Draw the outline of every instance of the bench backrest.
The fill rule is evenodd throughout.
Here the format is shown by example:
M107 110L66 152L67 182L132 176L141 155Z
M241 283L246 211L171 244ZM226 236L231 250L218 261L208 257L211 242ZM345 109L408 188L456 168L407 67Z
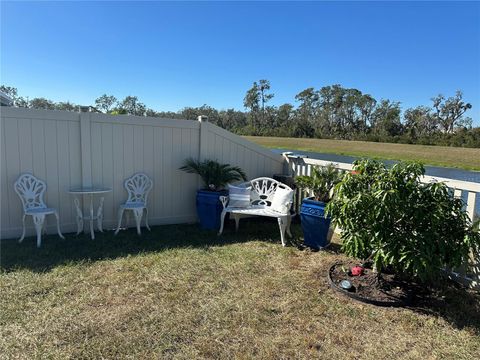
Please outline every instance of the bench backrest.
M266 177L260 177L241 184L239 186L246 187L251 187L251 199L250 201L252 205L271 206L272 201L275 195L277 188L281 188L289 190L293 190L291 188L284 184L274 179Z

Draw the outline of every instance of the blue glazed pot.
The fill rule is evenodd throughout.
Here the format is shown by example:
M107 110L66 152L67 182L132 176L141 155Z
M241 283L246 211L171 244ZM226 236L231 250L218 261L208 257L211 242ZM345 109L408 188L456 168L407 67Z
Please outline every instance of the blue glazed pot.
M224 196L228 195L228 191L218 191L198 190L197 192L196 201L197 213L200 223L200 228L208 230L218 230L220 226L220 217L223 207L219 199L220 196Z
M328 235L331 219L330 217L325 218L325 210L326 204L322 202L314 200L311 198L305 198L302 202L302 204L300 212L301 224L304 236L304 245L316 249L326 248L330 243Z

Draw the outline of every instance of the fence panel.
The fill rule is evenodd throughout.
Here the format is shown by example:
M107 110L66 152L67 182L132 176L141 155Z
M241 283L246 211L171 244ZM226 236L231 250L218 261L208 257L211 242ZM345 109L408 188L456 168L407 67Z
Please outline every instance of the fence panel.
M281 156L207 122L153 118L147 117L25 109L2 107L0 111L1 191L1 238L12 238L20 236L22 211L19 198L13 189L13 183L22 172L30 172L47 182L46 203L59 210L62 230L66 233L76 231L75 211L72 197L66 192L73 187L97 185L111 188L112 192L105 195L104 212L104 229L110 229L116 226L118 205L125 201L127 195L123 186L124 179L138 172L144 172L154 179L154 187L149 197L150 224L184 223L196 221L195 194L201 184L197 176L178 170L186 157L205 159L209 158L239 166L246 170L248 177L269 176L282 172L284 160ZM55 233L53 218L47 220L48 233ZM35 234L31 222L27 230L28 235ZM83 207L87 206L86 198Z
M2 162L0 178L1 184L1 238L18 237L21 233L22 225L21 220L22 210L20 200L14 191L13 184L21 173L29 172L46 181L47 185L47 192L45 198L46 204L57 208L61 214L62 228L66 232L73 231L75 222L73 210L73 205L66 192L71 186L77 186L81 184L81 152L79 140L80 134L80 118L78 113L74 113L21 109L1 108L1 140ZM54 231L54 219L47 217L47 230ZM33 234L32 226L29 226L29 235Z

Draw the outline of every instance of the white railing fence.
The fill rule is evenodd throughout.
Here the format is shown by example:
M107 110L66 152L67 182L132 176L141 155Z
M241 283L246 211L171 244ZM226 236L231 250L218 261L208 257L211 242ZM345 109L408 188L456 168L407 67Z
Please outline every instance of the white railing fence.
M455 197L462 198L465 203L465 208L471 220L477 219L479 215L477 212L478 201L480 194L480 183L456 180L447 178L427 176L423 176L422 181L426 183L435 182L443 182L451 189ZM326 166L333 163L336 168L343 171L352 171L353 165L349 163L340 163L315 159L293 155L290 153L283 153L286 162L287 172L294 177L300 175L310 175L312 167L317 166ZM474 259L472 255L470 263L458 271L452 272L452 276L471 287L480 288L480 259ZM304 189L297 188L294 201L295 211L299 213L302 199L310 194ZM334 230L338 233L342 231L338 229Z

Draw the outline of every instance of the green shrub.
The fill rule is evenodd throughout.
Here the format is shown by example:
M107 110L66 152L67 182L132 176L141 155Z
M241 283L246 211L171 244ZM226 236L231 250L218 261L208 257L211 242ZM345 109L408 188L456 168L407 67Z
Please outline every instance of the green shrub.
M295 177L295 182L300 188L307 189L313 192L314 199L326 203L331 200L331 194L332 190L337 183L339 183L343 175L340 171L336 169L334 165L331 162L328 166L320 167L313 166L311 172L310 176L303 175Z
M353 163L357 174L346 174L343 180L335 188L336 197L328 204L327 211L342 230L343 248L348 255L364 259L371 259L379 272L387 266L402 274L415 277L423 281L433 280L444 266L456 268L467 261L471 250L478 255L480 248L480 233L474 229L468 216L464 210L462 200L453 197L444 183L434 183L424 184L419 181L424 172L423 166L417 163L398 163L388 170L383 163L371 160L362 160Z

